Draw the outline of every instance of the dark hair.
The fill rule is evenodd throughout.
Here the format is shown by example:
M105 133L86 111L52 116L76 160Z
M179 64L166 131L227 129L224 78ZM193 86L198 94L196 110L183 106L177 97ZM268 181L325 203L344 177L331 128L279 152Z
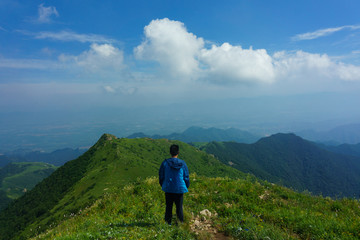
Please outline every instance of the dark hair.
M170 146L170 152L171 156L175 156L179 154L179 146L174 144Z

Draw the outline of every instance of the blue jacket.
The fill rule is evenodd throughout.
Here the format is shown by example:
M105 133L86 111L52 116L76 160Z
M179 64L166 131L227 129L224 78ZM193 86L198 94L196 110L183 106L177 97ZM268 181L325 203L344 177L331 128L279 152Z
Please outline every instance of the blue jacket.
M169 193L184 193L188 192L188 188L190 184L188 167L184 161L180 159L176 158L170 158L163 161L160 167L159 172L159 182L162 187L162 191Z

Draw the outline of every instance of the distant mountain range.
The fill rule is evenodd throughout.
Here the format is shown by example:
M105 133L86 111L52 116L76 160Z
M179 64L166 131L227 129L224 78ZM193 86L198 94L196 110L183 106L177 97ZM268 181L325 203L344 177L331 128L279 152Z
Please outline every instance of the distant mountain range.
M318 144L318 146L329 151L334 152L340 154L353 156L358 157L360 157L360 143L356 144L343 144L335 146L322 144Z
M301 137L312 141L321 142L327 145L353 144L357 144L360 143L360 124L347 124L349 125L345 125L339 126L328 131L320 131L308 130L304 131L296 132L297 135L302 136Z
M251 173L260 178L266 180L302 191L308 190L316 194L322 194L325 196L340 197L345 196L358 198L360 195L360 157L351 156L328 151L320 147L315 143L303 139L293 134L277 134L264 138L253 144L244 144L233 142L211 142L202 147L202 150L215 156L224 163L244 172Z
M212 128L191 127L180 133L174 133L167 135L147 135L143 133L134 133L126 138L141 138L146 137L154 139L163 139L161 138L172 140L177 140L189 143L192 142L199 142L222 141L235 141L241 143L252 143L258 140L260 137L249 132L240 130L235 128L224 129Z
M63 149L56 150L50 153L43 152L37 151L27 151L19 150L10 152L0 156L0 168L12 162L43 162L51 164L56 166L60 166L67 162L67 161L75 159L84 153L88 149L76 149L67 148Z
M127 138L139 138L146 137L155 139L159 139L163 138L167 139L178 140L189 143L198 142L223 141L234 141L240 143L254 143L265 135L259 135L246 131L240 130L236 128L223 129L215 128L203 128L194 126L187 129L181 133L173 133L166 135L161 135L157 134L153 135L149 135L141 132L129 135ZM347 125L339 126L328 131L323 131L307 130L296 132L295 134L305 139L327 145L335 146L343 144L356 144L360 143L360 124L349 124Z

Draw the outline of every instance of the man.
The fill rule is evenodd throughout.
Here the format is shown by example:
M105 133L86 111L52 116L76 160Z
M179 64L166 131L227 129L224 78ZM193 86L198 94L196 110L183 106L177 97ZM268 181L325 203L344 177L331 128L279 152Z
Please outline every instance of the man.
M176 205L176 210L177 218L182 222L184 221L183 210L183 194L188 192L188 188L190 184L188 167L184 161L178 158L179 152L179 146L174 144L170 148L170 153L172 157L163 161L160 167L159 172L159 182L162 187L162 189L165 193L166 204L165 221L169 224L171 224L173 203Z

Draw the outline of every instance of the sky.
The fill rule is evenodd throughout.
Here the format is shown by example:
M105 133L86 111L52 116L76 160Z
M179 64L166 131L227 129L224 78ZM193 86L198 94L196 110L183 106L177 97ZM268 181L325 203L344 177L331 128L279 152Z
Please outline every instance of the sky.
M232 107L227 113L233 123L220 124L222 118L212 121L223 127L230 127L240 115L253 113L277 108L288 101L297 101L292 108L292 120L308 121L312 114L329 103L335 109L327 109L323 116L313 121L332 120L342 114L344 122L360 120L355 106L360 98L360 2L355 0L337 1L331 0L279 1L240 0L214 1L163 0L147 1L118 1L70 0L35 1L0 0L0 111L2 127L0 134L15 134L22 136L17 130L21 128L23 134L34 134L42 126L78 126L86 119L90 128L95 124L101 125L112 119L124 124L131 123L140 118L147 122L140 130L155 131L149 121L159 121L155 116L178 104L184 109L198 106L187 114L187 120L194 114L204 115L195 122L187 121L176 129L184 128L188 125L206 123L211 126L210 116L220 114L223 107L211 108L219 102ZM252 99L256 109L249 103L248 108L233 110L241 99ZM284 119L284 109L289 112L290 106L274 113ZM257 122L265 122L267 114L259 115ZM282 99L269 106L268 99ZM314 100L304 106L303 101L310 98ZM109 122L105 130L113 131ZM130 127L127 132L138 130ZM242 109L253 109L249 113ZM173 110L169 114L180 114ZM147 116L140 113L147 111ZM170 115L166 121L172 120Z

